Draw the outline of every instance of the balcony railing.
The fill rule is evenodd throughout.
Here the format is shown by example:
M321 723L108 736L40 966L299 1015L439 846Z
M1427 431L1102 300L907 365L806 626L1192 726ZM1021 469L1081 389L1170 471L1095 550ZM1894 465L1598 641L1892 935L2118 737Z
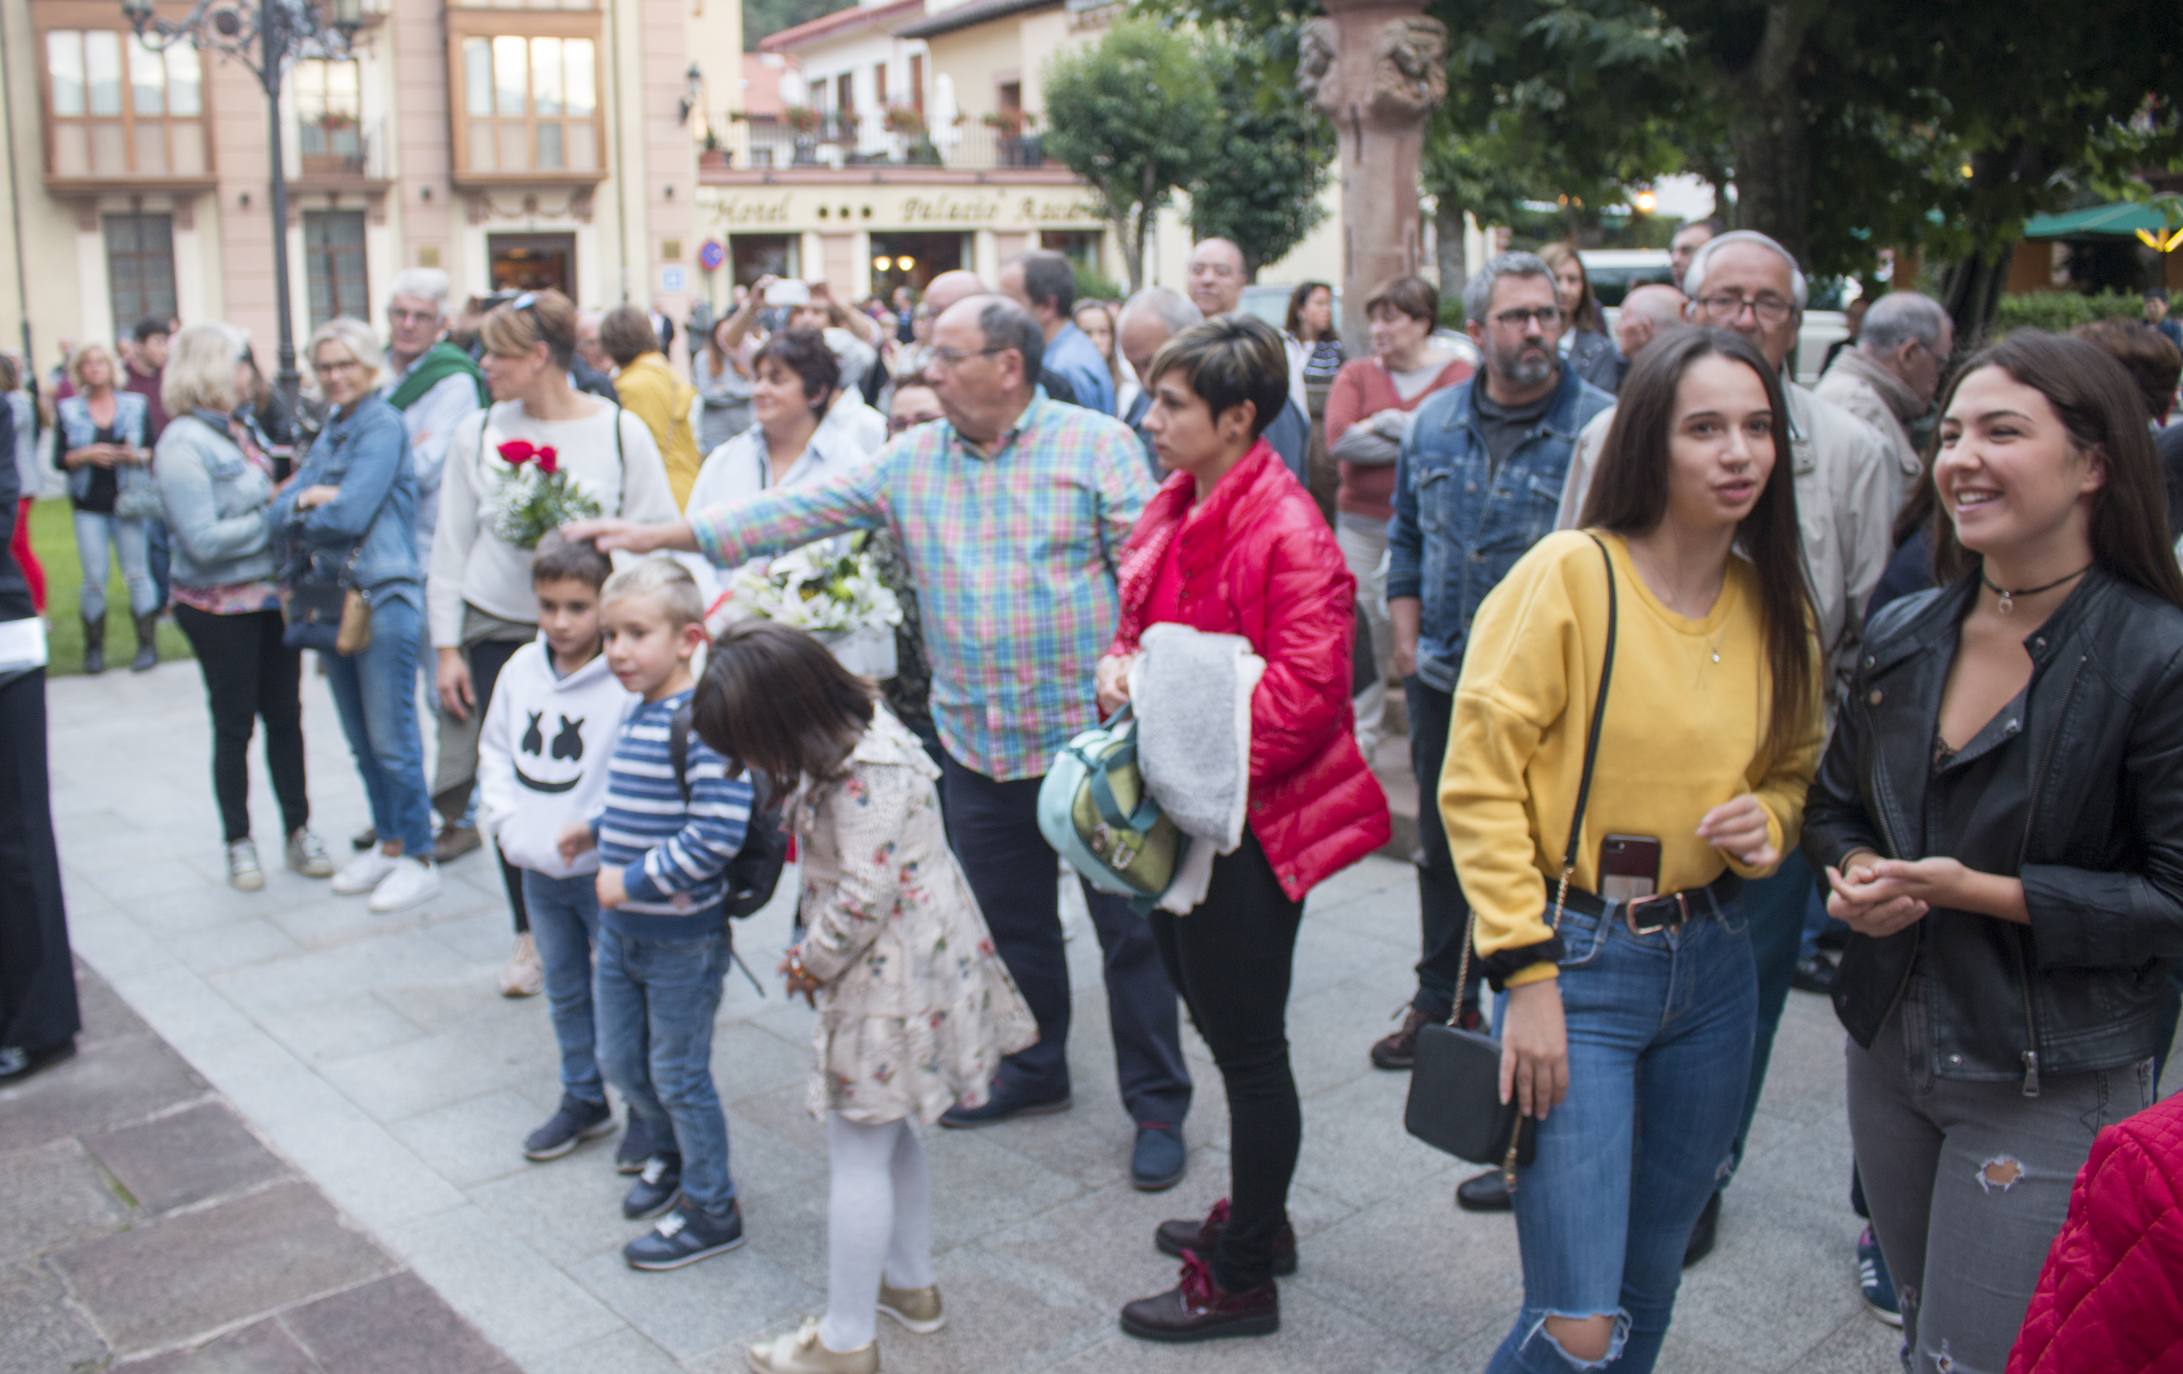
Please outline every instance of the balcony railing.
M291 178L297 182L334 185L349 182L373 183L387 180L386 141L378 121L362 121L350 116L329 116L316 119L302 118L298 125L298 159Z
M755 119L749 123L751 166L762 169L930 168L978 171L1039 168L1052 165L1044 153L1042 136L1032 130L1014 131L970 120L944 130L889 130L878 116L862 118L827 116L807 129L796 129L781 121Z

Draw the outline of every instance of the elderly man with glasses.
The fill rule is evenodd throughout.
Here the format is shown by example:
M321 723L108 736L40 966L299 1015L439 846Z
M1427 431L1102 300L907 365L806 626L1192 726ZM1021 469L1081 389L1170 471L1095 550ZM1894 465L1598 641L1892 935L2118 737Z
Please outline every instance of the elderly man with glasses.
M1786 249L1765 234L1741 229L1715 237L1699 248L1684 278L1692 324L1730 329L1750 340L1782 375L1787 404L1794 487L1806 569L1824 657L1828 718L1846 691L1860 649L1865 606L1892 553L1892 522L1902 496L1898 461L1882 434L1841 406L1793 382L1789 373L1809 292L1805 274ZM1814 875L1793 849L1773 877L1745 884L1745 899L1758 975L1759 1019L1744 1116L1727 1173L1740 1163L1797 960L1801 933L1816 889ZM1562 499L1560 524L1575 527L1612 415L1595 418L1580 438ZM1712 1247L1721 1201L1718 1193L1695 1227L1686 1264L1701 1258Z
M1912 290L1886 293L1869 307L1857 338L1835 358L1814 390L1818 397L1837 404L1869 425L1887 441L1900 482L1898 502L1906 501L1924 476L1913 427L1931 412L1954 347L1954 325L1945 308L1935 299Z
M694 549L724 567L860 528L895 532L920 602L943 768L943 798L952 842L1004 960L1039 1022L1038 1044L1006 1060L986 1106L950 1109L940 1124L964 1129L1069 1107L1072 1095L1066 1051L1071 998L1059 916L1056 858L1037 827L1037 792L1048 765L1073 736L1097 721L1090 684L1119 617L1116 557L1154 489L1137 437L1119 420L1038 394L1045 335L1032 315L1004 297L977 294L952 304L938 317L924 366L944 419L907 428L868 464L827 480L778 488L652 527L605 519L571 526L570 538L596 537L605 550ZM1101 946L1121 1097L1137 1129L1130 1162L1132 1183L1147 1192L1170 1187L1182 1177L1187 1159L1181 1128L1192 1088L1180 1046L1178 1004L1145 922L1121 900L1086 887L1085 895Z

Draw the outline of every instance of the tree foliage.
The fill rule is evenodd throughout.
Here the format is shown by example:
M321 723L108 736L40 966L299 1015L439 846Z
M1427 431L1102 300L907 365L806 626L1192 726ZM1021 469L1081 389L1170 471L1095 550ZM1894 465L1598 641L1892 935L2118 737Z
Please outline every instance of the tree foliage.
M1046 153L1085 179L1124 245L1131 290L1142 286L1144 253L1155 216L1211 151L1208 134L1220 116L1213 87L1203 79L1192 41L1147 19L1131 19L1116 25L1093 47L1057 55L1045 70Z
M774 33L840 10L854 7L856 0L742 0L744 51L756 52L761 40Z
M1225 40L1209 36L1201 45L1201 66L1217 93L1217 119L1208 133L1211 155L1201 159L1184 186L1190 197L1190 223L1195 238L1227 237L1241 248L1248 276L1293 250L1327 215L1321 199L1337 151L1332 125L1307 103L1293 80L1298 34L1294 27Z

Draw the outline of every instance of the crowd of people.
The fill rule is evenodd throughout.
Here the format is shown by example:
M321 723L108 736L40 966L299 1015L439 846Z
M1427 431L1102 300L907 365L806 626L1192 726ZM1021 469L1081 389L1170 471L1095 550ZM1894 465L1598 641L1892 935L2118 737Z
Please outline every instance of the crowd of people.
M923 1128L982 1129L1070 1107L1071 991L1041 789L1065 745L1156 700L1163 644L1230 644L1255 665L1238 688L1247 818L1179 905L1159 910L1082 882L1100 952L1132 1184L1156 1193L1188 1173L1185 1011L1212 1051L1230 1122L1225 1197L1151 1237L1180 1274L1118 1314L1125 1332L1167 1343L1271 1334L1300 1251L1287 1208L1305 1124L1287 1047L1287 995L1308 893L1390 839L1389 805L1371 766L1401 688L1420 806L1416 991L1366 1056L1379 1070L1414 1071L1429 1027L1491 1028L1529 1148L1461 1183L1459 1207L1515 1213L1524 1294L1488 1370L1655 1369L1683 1269L1712 1249L1792 986L1828 991L1845 1030L1858 1283L1917 1371L2032 1370L2099 1285L2082 1210L2132 1201L2080 1173L2100 1132L2152 1106L2183 992L2183 882L2167 799L2183 801L2183 428L2165 428L2183 362L2165 320L2011 335L1960 360L1949 313L1913 290L1879 295L1814 389L1791 375L1810 287L1795 257L1765 234L1694 224L1675 236L1673 281L1634 290L1610 328L1573 246L1492 256L1461 289L1465 332L1442 330L1440 287L1408 275L1372 287L1367 340L1341 340L1327 282L1300 283L1278 328L1241 311L1242 253L1218 238L1192 249L1186 289L1080 301L1068 259L1044 250L850 309L819 284L759 279L672 364L673 322L631 306L590 315L551 289L451 305L444 272L401 272L376 329L337 318L309 338L309 413L288 415L228 325L146 321L124 360L98 344L71 349L48 448L74 509L88 647L102 645L108 550L120 561L144 669L165 609L191 641L208 700L215 806L233 887L265 887L248 809L249 743L262 725L286 867L390 913L432 902L445 865L490 841L514 927L501 992L545 996L561 1101L519 1146L540 1163L617 1132L632 1268L677 1269L740 1246L745 1229L710 1042L741 916L793 881L797 936L776 973L816 1009L809 1108L825 1121L831 1171L826 1312L749 1348L759 1374L878 1370L877 1317L919 1334L943 1325ZM66 1057L76 1028L50 828L0 837L0 896L40 915L34 940L0 926L0 1081ZM856 672L842 645L746 607L776 559L816 544L891 591L892 671ZM45 816L35 565L19 538L0 570L0 692L12 802ZM371 819L339 864L310 828L301 689L305 648L322 663ZM44 471L12 460L42 421L11 403L0 515L19 527ZM2110 1300L2117 1327L2177 1340L2175 1314Z

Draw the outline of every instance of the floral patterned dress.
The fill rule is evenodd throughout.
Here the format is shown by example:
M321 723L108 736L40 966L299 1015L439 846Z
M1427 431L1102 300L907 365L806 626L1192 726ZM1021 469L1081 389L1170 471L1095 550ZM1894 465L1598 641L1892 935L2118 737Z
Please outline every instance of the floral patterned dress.
M982 1105L1001 1058L1036 1042L1036 1023L1001 960L970 888L946 841L935 782L938 773L913 734L880 706L841 778L804 789L791 804L791 818L803 864L803 966L822 983L814 1042L818 1062L807 1099L814 1116L836 1111L860 1125L914 1119L929 1125L954 1104Z

